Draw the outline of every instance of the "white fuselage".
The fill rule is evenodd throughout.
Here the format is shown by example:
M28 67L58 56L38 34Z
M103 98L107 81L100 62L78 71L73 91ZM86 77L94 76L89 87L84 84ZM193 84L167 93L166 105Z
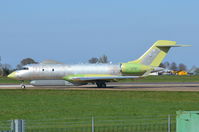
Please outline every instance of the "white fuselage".
M24 66L21 70L17 70L15 73L15 78L19 80L43 80L64 79L62 78L68 75L85 74L102 74L117 75L121 75L121 68L119 64L118 65L102 64L83 64L75 65L57 64L33 64L35 65L30 65Z

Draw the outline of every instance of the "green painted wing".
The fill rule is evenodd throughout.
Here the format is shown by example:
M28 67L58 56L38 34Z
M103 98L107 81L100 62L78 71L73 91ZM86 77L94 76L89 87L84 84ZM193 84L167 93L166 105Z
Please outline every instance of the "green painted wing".
M72 82L90 82L103 81L107 81L107 82L120 80L125 79L133 79L140 78L140 76L120 76L108 75L104 74L106 75L98 74L80 74L76 75L73 75L65 76L64 79L65 80Z

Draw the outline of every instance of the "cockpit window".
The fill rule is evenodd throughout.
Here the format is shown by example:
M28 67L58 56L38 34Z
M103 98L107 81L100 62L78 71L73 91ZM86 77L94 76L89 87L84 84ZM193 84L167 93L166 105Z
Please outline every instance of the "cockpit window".
M24 67L21 69L25 70L29 70L29 68L28 67Z

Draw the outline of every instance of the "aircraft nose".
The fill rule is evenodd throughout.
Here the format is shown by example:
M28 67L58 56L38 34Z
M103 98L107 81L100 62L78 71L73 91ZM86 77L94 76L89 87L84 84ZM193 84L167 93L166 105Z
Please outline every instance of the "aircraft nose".
M12 79L16 79L16 72L12 72L12 73L7 76L7 77Z

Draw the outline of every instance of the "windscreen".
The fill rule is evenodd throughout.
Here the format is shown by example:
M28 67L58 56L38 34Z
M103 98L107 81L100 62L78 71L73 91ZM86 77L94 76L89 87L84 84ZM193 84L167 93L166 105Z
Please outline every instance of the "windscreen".
M27 67L22 67L17 70L29 70L29 68Z

